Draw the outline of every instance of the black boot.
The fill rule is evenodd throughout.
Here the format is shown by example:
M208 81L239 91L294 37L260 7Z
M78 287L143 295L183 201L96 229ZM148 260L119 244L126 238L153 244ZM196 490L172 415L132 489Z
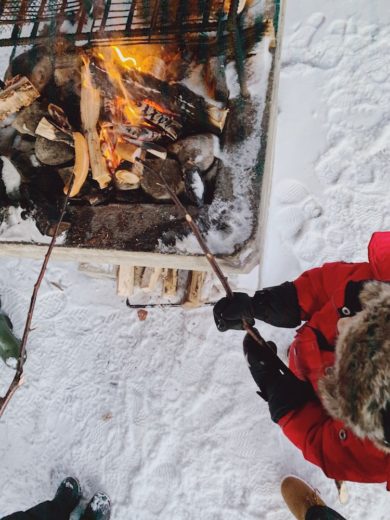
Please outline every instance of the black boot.
M83 514L79 520L109 520L111 513L111 505L109 497L105 493L101 492L97 492L92 498Z
M55 497L52 502L60 509L70 513L74 510L79 503L81 498L81 488L77 478L69 477L64 479L58 488Z

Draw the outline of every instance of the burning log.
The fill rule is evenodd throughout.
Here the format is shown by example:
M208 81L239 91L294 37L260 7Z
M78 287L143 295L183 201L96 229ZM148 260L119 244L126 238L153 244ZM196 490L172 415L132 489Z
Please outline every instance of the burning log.
M98 135L96 126L99 118L101 105L101 95L100 90L93 87L90 80L90 75L85 65L82 72L82 83L80 104L81 118L84 130L86 134L89 152L92 174L93 179L97 181L101 189L107 188L111 181L111 177L108 171L105 160L102 155L100 147L100 140Z
M0 92L0 121L5 120L8 116L17 112L24 107L31 105L40 95L39 91L35 87L27 77L16 78L5 90Z
M165 81L167 77L167 67L165 61L161 58L157 56L149 56L144 58L141 64L141 70L147 70L149 74L153 75L153 76L162 81Z
M116 147L116 152L121 159L124 160L134 163L137 152L139 152L139 148L134 144L125 142L123 143L118 143Z
M156 127L164 134L165 134L174 141L177 139L182 132L182 126L175 118L170 115L165 114L160 110L153 104L147 101L146 101L141 104L141 113L146 123L147 123ZM160 136L161 139L161 133Z
M166 148L163 147L154 143L150 143L141 141L139 141L128 139L127 141L131 144L132 144L138 147L142 151L146 153L147 152L153 155L162 159L165 159L167 156L167 152Z
M168 83L160 80L152 75L133 69L121 68L122 84L131 99L139 106L145 110L145 104L164 114L171 116L172 120L179 121L180 125L194 130L207 131L218 134L222 132L229 111L207 103L204 98L196 94L184 85L177 83ZM90 68L96 84L102 85L102 89L105 97L111 98L117 95L116 87L111 83L109 75L104 66L104 61L100 62L96 59L91 61Z
M153 142L157 141L161 139L161 131L153 130L149 127L138 126L126 125L118 125L117 130L120 137L121 137L126 141L130 139L140 141Z

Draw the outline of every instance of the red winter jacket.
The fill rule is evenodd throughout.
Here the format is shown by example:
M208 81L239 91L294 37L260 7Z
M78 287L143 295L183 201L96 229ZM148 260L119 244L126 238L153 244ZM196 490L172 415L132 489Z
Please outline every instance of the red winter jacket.
M390 281L390 232L378 233L373 235L369 245L369 262L359 263L345 263L341 262L329 263L320 268L316 268L303 273L294 283L297 293L302 319L307 322L298 330L289 352L289 367L300 379L309 380L317 393L318 381L334 364L334 346L337 333L336 325L340 315L349 313L346 303L346 286L349 281L355 281L373 279L384 281ZM300 449L306 459L322 468L327 476L334 479L373 483L386 482L390 491L390 456L377 449L371 441L359 439L339 421L331 418L319 402L311 401L300 408L287 413L278 423L287 437Z

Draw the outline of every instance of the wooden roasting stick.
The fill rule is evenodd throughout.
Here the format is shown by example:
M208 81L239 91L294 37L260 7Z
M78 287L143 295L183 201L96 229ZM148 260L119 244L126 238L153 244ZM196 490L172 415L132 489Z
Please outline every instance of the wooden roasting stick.
M82 68L82 72L81 77L82 81L80 107L81 113L81 118L88 145L91 169L93 179L97 181L101 189L106 188L111 183L111 178L104 158L101 152L99 136L97 132L97 123L99 118L101 105L101 91L92 85L91 76L89 70L89 64L85 63Z
M175 192L174 192L166 181L162 173L162 166L157 173L166 189L170 195L173 201L185 218L189 226L194 234L212 269L220 281L226 292L227 298L232 298L234 295L227 279L221 269L215 257L211 252L202 235L197 224L196 224L187 210L181 202ZM246 320L242 320L244 328L251 337L262 347L267 349L280 371L285 374L289 371L288 367L286 365L273 350L255 328L249 324ZM144 168L153 172L151 168L144 163Z
M27 77L20 77L22 78L17 78L3 90L0 93L0 121L5 120L8 116L17 112L21 109L30 105L40 96L40 93L30 81Z
M1 418L8 404L18 388L23 385L23 370L26 357L26 347L28 338L31 328L32 319L38 293L47 268L48 263L58 235L59 231L66 209L70 194L73 186L73 183L71 179L64 201L59 219L57 223L49 246L47 251L37 280L34 286L24 330L20 346L19 357L17 362L16 373L4 397L0 397L0 418Z

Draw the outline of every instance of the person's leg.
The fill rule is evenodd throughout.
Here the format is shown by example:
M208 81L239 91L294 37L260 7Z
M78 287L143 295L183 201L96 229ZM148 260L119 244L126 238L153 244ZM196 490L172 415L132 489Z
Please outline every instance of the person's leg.
M308 509L304 520L347 520L338 513L332 509L326 506L313 506Z
M16 512L12 514L2 518L1 520L31 520L31 516L29 516L28 512Z
M71 513L79 503L81 496L81 491L79 482L74 477L67 477L60 485L53 500L43 502L24 512L17 512L5 517L0 520L68 520Z
M52 501L46 501L37 505L30 509L23 512L17 512L3 518L2 520L69 520L70 511L64 510L60 504L54 500Z
M335 511L327 506L320 496L318 492L301 479L294 476L288 476L283 479L281 485L281 491L283 498L294 517L298 520L347 520L340 515Z

